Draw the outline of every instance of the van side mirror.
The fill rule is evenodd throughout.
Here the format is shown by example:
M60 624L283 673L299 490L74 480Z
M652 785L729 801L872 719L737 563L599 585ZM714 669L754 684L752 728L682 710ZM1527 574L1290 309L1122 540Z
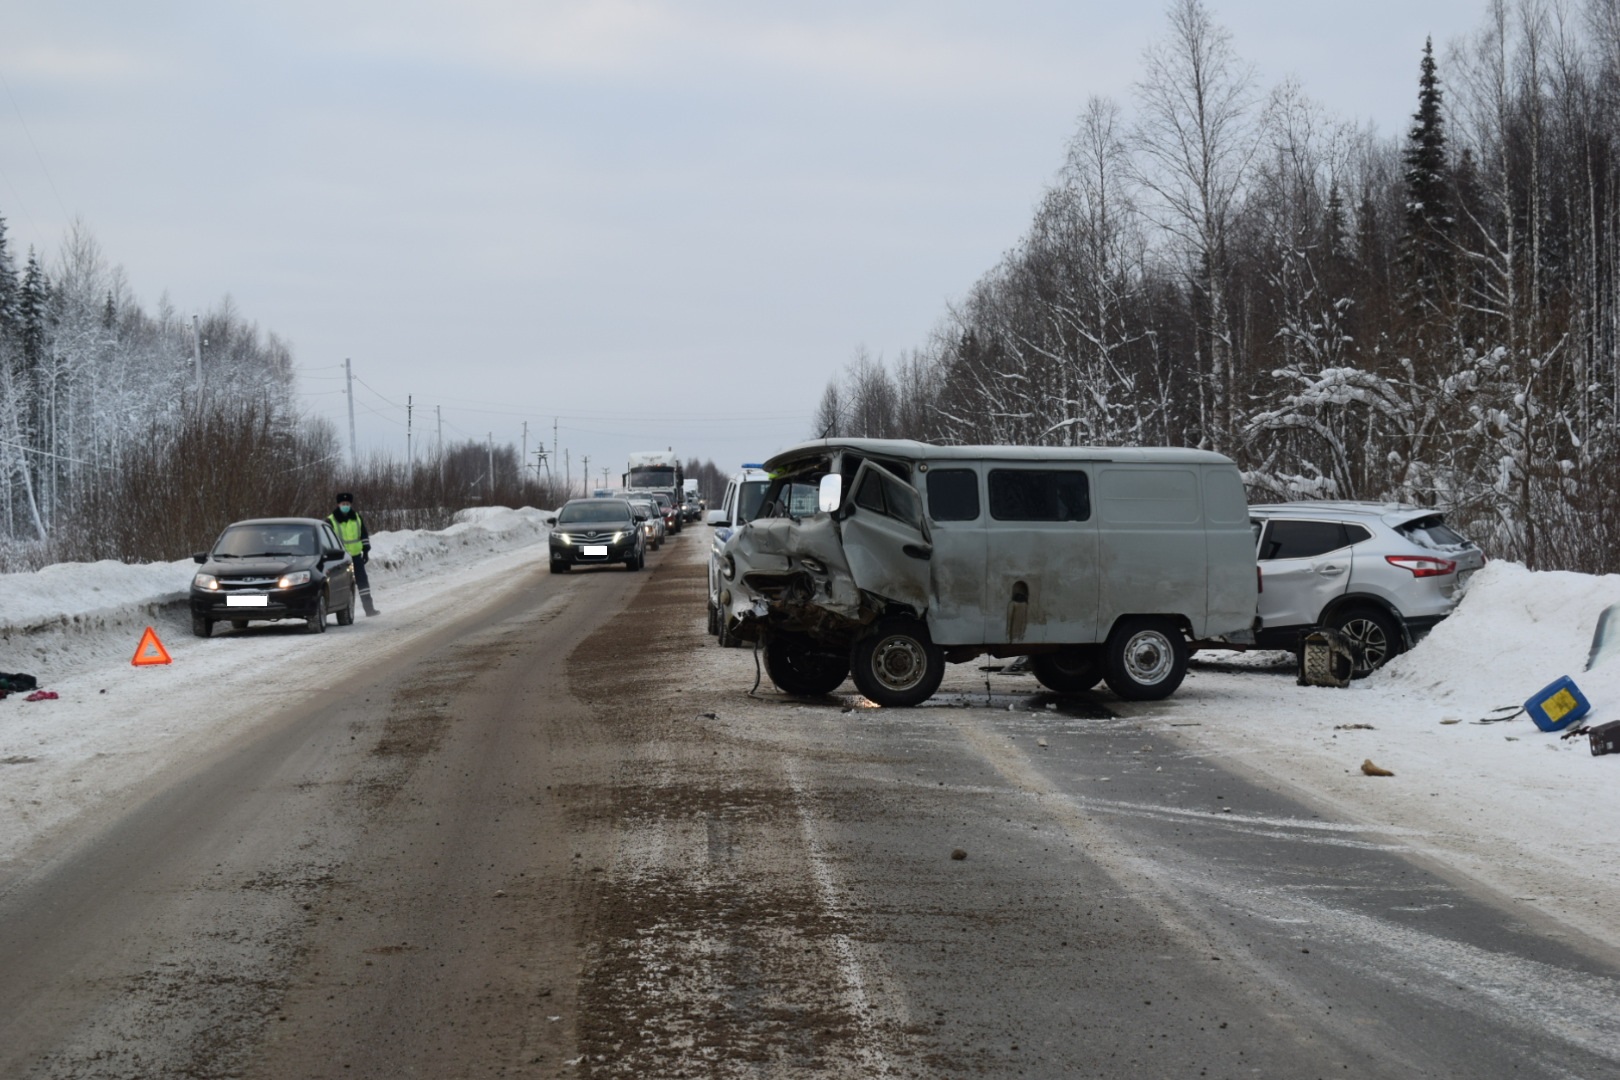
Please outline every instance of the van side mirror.
M710 526L717 526L725 524L725 515L723 511L719 510L710 510L705 513L705 523Z
M208 552L203 552L201 553L195 553L192 557L193 561L198 564L203 564L207 562L208 558Z
M842 477L835 473L824 476L820 482L818 496L818 511L832 513L837 511L841 504L841 489Z

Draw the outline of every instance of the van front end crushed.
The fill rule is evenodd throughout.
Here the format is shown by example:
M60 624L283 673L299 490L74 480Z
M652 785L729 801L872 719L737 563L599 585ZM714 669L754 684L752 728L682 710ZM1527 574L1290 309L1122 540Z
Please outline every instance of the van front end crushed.
M782 518L757 519L740 528L726 546L721 562L720 605L733 637L750 643L771 632L803 633L822 643L846 643L877 618L880 612L856 585L844 554L837 523L828 513L802 519Z

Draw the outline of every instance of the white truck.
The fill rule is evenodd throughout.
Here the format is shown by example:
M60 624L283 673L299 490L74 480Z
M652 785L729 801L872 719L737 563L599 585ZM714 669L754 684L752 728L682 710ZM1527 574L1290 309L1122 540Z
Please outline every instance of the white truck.
M679 533L684 515L679 512L682 507L684 480L680 459L672 450L635 452L628 456L627 469L622 478L626 493L665 493L676 510L671 530Z

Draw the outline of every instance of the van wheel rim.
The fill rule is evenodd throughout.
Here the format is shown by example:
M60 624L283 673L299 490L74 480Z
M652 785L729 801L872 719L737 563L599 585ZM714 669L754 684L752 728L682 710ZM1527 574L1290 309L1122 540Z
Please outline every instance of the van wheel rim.
M892 691L907 691L919 684L927 667L927 659L921 644L913 639L905 637L890 637L879 643L873 654L871 665L873 675L882 686Z
M1356 670L1361 673L1370 673L1388 657L1389 643L1384 630L1376 621L1365 618L1353 618L1346 621L1339 633L1349 642L1356 657Z
M1131 636L1126 642L1123 659L1126 672L1132 681L1140 685L1155 685L1169 676L1174 664L1174 653L1171 644L1164 634L1157 631L1143 631Z

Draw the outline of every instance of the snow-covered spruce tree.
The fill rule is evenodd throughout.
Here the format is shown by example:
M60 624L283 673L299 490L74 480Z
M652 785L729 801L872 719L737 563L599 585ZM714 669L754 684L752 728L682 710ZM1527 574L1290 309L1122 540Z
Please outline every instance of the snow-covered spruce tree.
M1433 335L1449 314L1454 262L1452 244L1454 219L1442 93L1431 39L1426 40L1420 65L1418 103L1403 151L1405 206L1404 226L1398 251L1402 282L1401 306L1411 332L1406 340L1418 350L1438 348Z

